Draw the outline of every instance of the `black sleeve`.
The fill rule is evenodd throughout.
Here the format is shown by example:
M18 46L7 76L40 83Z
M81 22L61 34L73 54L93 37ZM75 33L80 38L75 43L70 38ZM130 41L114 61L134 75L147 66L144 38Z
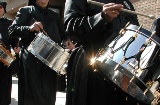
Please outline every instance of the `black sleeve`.
M19 38L11 38L9 39L11 47L14 49L15 47L19 47Z
M106 30L106 24L107 24L103 18L101 16L101 12L98 13L94 15L89 16L87 12L87 0L66 0L64 18L65 28L66 30L69 34L72 39L78 42L88 41L89 40L93 39L98 38L97 33L100 33L103 31L101 30ZM100 35L102 34L98 34Z
M150 31L152 31L150 32L156 31L156 35L160 38L160 18L156 19L153 21Z
M26 21L29 14L28 9L28 8L23 7L21 8L20 9L17 13L16 17L12 24L9 28L9 33L10 37L18 37L25 38L29 36L29 26L25 26L24 24Z

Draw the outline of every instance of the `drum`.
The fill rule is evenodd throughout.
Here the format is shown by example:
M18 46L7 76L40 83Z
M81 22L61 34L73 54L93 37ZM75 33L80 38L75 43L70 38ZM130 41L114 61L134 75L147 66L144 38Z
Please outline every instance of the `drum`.
M160 39L157 36L141 27L134 25L131 24L122 29L117 37L100 53L97 54L96 62L99 68L103 75L107 78L119 88L123 91L128 95L129 95L135 99L139 102L141 102L145 104L151 104L155 97L154 94L155 88L153 92L151 89L152 86L153 88L154 81L150 80L147 75L150 73L150 68L153 72L154 70L151 69L152 65L156 62L155 58L159 56Z
M49 67L53 70L60 74L65 74L66 72L65 73L65 68L66 68L69 57L70 56L68 52L66 52L63 48L53 41L47 36L42 33L38 33L36 37L34 39L30 44L27 49L30 52L36 57Z
M16 59L3 45L0 45L0 60L3 64L4 62L4 66L5 64L8 68L10 66L12 62Z

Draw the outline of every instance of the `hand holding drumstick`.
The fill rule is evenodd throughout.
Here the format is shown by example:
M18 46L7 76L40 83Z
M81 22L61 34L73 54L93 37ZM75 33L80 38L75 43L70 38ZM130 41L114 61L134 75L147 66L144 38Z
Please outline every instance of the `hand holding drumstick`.
M75 49L75 47L77 43L74 44L70 39L66 39L68 40L64 41L64 43L67 49L65 50L68 52L73 51L71 50Z
M135 14L135 15L141 15L141 16L144 16L152 19L156 19L156 17L154 15L147 15L147 14L143 14L138 12L132 11L131 10L127 10L127 9L122 8L120 9L118 8L116 9L113 3L112 3L113 5L112 5L112 8L109 7L107 7L110 8L110 11L112 9L112 12L116 14L118 14L118 11L126 12L126 13ZM110 2L109 4L101 3L101 2L93 1L93 0L87 0L87 2L88 4L96 5L97 6L103 7L103 8L109 6L109 4L111 4ZM117 10L119 10L117 11Z
M123 5L119 4L111 3L107 3L109 4L104 4L103 7L102 12L102 16L105 20L106 21L108 22L113 21L111 20L119 15L119 9L120 11L123 7Z
M48 35L47 32L44 31L42 23L37 21L33 18L34 22L29 28L30 32L34 32L34 31L38 32L42 32L46 35Z

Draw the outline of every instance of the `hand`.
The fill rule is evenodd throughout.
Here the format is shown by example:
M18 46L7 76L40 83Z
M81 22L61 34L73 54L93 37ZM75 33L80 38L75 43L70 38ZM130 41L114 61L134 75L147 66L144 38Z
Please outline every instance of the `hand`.
M43 26L41 22L36 22L38 21L34 22L30 27L29 26L30 32L34 32L34 31L38 32L42 30L43 30Z
M103 7L102 13L102 17L108 22L111 22L113 19L114 18L118 16L119 14L119 10L123 8L123 5L119 4L111 3L107 3L109 4L105 4Z
M14 47L14 51L17 55L20 51L20 47Z
M74 49L76 44L72 44L74 43L69 39L64 42L64 43L66 47L68 50L67 49L68 52L73 50Z

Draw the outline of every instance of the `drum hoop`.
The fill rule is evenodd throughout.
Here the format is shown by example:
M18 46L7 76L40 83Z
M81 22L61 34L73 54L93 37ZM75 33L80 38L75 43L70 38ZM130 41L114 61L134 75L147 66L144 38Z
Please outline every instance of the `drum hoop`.
M154 97L153 93L149 90L148 91L147 88L147 87L144 83L144 82L140 80L140 79L135 76L135 78L131 81L134 83L144 92L146 90L147 90L146 93L144 94L151 100L149 101L153 101ZM112 60L108 58L105 60L105 63L99 62L97 62L98 67L102 70L100 70L102 73L103 74L107 76L108 74L103 73L103 68L102 69L103 64L107 64L112 67L116 67L117 63ZM119 71L130 79L132 79L132 78L134 75L126 69L124 67L120 66L119 66L117 70ZM132 77L130 76L128 75L132 75ZM107 78L109 79L108 76ZM114 81L113 83L115 84ZM128 92L127 94L129 94Z
M12 62L16 59L6 48L1 45L0 44L0 48L3 52L3 54L5 54L9 57L11 58L9 60L5 60L4 58L0 56L0 61L2 61L8 68L10 66Z
M143 28L141 28L139 32L141 34L145 36L146 37L150 37L152 33L149 31ZM128 30L135 31L136 32L138 30L139 26L133 25L132 24L130 25L125 29ZM154 35L153 35L152 39L160 48L160 38L158 36Z

